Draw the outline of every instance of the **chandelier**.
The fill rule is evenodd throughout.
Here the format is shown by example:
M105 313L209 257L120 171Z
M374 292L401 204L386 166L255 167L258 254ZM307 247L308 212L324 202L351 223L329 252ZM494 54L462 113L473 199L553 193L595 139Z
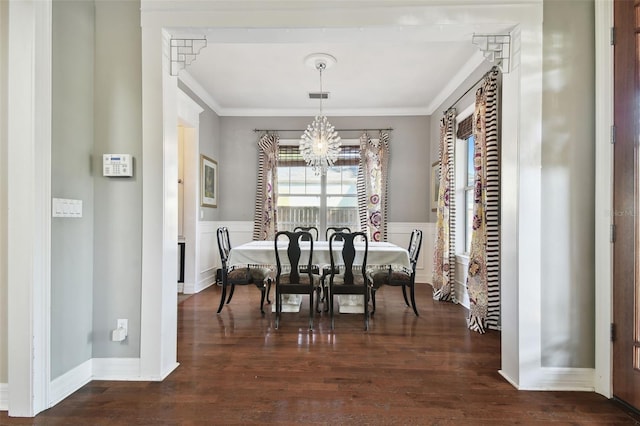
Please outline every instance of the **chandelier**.
M338 157L341 145L341 139L334 127L323 114L322 107L322 101L324 94L322 90L322 72L337 61L333 56L325 54L312 54L307 57L305 62L319 71L320 80L319 113L309 125L301 137L299 150L307 165L311 167L317 176L319 174L325 175L328 167L333 166Z

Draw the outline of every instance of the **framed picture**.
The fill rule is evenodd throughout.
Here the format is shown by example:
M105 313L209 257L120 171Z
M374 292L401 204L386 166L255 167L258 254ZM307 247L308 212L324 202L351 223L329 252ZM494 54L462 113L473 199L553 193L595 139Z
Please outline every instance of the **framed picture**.
M439 181L440 177L439 168L439 162L436 161L432 164L431 169L431 211L435 211L437 210L439 191Z
M201 206L206 207L217 207L218 185L218 165L216 161L201 154L200 184L201 192Z

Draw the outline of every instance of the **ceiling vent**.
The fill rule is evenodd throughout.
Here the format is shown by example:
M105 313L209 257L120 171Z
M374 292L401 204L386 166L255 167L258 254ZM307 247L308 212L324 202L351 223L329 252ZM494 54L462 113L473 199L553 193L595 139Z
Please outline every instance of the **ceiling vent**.
M329 92L310 92L308 93L309 99L328 99L329 97Z

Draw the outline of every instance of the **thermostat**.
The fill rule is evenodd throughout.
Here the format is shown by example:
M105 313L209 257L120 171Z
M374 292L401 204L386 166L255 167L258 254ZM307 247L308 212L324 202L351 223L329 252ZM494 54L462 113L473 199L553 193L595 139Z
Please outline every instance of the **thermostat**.
M116 177L131 177L133 174L132 160L130 154L103 154L103 176Z

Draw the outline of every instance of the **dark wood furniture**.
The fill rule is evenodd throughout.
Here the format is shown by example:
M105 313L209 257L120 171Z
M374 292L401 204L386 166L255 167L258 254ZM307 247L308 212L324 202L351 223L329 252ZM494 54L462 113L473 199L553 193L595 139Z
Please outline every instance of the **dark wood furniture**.
M419 316L415 300L415 282L416 266L422 243L422 230L414 229L411 234L409 246L408 250L410 259L411 269L402 266L394 265L390 265L387 271L378 271L370 274L371 288L371 297L373 306L372 315L376 312L376 291L383 285L402 287L402 292L406 306L412 307L416 316ZM411 304L408 302L406 290L408 287L410 292Z
M276 263L276 276L275 280L276 308L275 329L279 327L282 310L282 294L298 294L302 295L307 294L309 297L309 329L313 330L314 306L314 293L316 296L316 310L320 295L319 276L312 274L313 245L314 241L310 232L306 231L288 232L290 231L281 231L276 234L274 244ZM301 252L300 245L300 241L304 241L310 244L307 261L300 265ZM286 241L288 243L287 252L287 259L288 263L283 263L278 248L278 242Z
M225 303L227 287L231 287L226 304L229 304L233 296L236 285L246 285L253 284L261 291L260 312L264 314L263 308L265 297L268 293L268 288L270 288L272 277L272 271L268 268L256 265L238 266L232 266L228 265L228 260L231 247L228 230L225 226L217 229L217 239L222 267L222 290L221 297L217 312L220 313ZM267 295L267 302L270 302Z
M328 291L328 299L331 321L331 329L334 330L334 296L339 295L362 295L364 298L364 330L368 330L369 313L368 310L369 288L368 279L366 273L366 269L368 249L368 239L366 234L362 232L347 233L343 232L336 232L329 238L330 256L331 261ZM356 264L356 248L354 242L356 238L363 240L364 244L360 250L363 251L360 264ZM341 239L342 245L341 256L334 252L333 248L336 242L340 242Z

